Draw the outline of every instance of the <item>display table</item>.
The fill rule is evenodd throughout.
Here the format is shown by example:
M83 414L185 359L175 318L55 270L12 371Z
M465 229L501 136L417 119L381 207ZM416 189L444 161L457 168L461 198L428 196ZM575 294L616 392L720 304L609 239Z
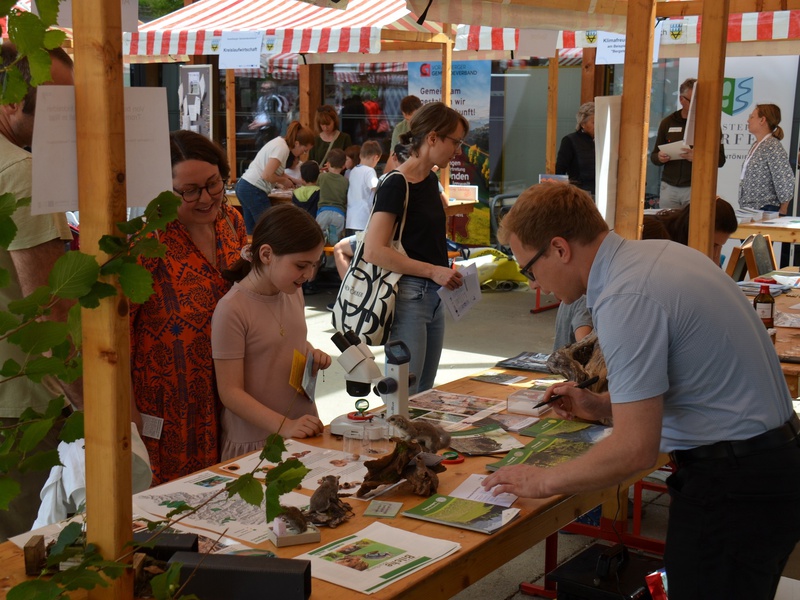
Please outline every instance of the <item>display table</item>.
M775 344L776 350L781 360L781 367L792 397L797 398L800 394L800 328L777 327ZM776 297L776 311L790 314L800 317L800 309L789 308L800 304L800 290L793 290Z
M602 503L608 503L608 512L613 515L617 508L617 487L595 492L536 500L519 498L513 507L521 509L519 517L495 533L488 535L400 516L383 520L385 524L427 536L457 541L463 547L458 552L371 595L374 599L447 599L490 573L529 548L544 540L587 511ZM22 550L11 542L0 544L0 563L3 567L0 577L0 599L5 598L8 589L25 578ZM453 490L471 473L487 474L485 464L498 460L498 456L469 457L461 464L448 465L446 471L440 474L439 492L445 494ZM504 398L515 389L508 386L486 383L466 378L441 386L444 391L495 398ZM350 500L356 516L335 529L321 528L323 544L356 533L375 519L361 516L369 502ZM317 599L347 600L368 596L314 578L311 597ZM421 503L422 498L405 493L402 486L384 495L380 499L402 502L406 509ZM308 545L274 548L268 541L260 547L268 548L281 557L291 558L314 548ZM341 440L330 435L327 426L324 435L314 439L301 441L313 445L341 449ZM627 498L627 487L648 473L643 472L623 483L621 495ZM531 377L531 372L509 371L516 374ZM662 456L657 466L665 464L668 457ZM525 580L527 574L519 573L520 582Z
M800 217L784 217L776 219L771 219L766 221L754 222L739 225L732 237L738 239L744 239L751 235L756 234L769 235L772 242L785 242L796 243L800 242Z

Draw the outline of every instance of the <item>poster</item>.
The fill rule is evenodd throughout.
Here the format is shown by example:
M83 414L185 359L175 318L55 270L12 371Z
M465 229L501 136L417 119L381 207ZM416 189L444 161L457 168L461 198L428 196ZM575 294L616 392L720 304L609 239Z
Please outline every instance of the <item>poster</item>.
M738 188L742 166L747 154L755 139L748 131L747 119L757 103L772 103L780 107L782 115L781 125L785 135L782 143L788 154L792 135L793 112L798 64L798 56L763 56L759 57L737 57L727 58L725 63L721 113L722 142L725 150L726 164L718 170L717 194L736 208L738 204ZM678 82L690 77L698 77L698 58L685 58L680 60Z
M213 113L213 94L211 89L212 79L212 65L180 65L180 81L178 89L180 120L180 129L197 132L213 140L213 123L211 117Z
M453 61L451 75L451 106L467 119L470 129L461 147L461 152L450 162L450 183L460 185L474 185L478 187L479 203L470 215L456 216L452 229L455 233L455 242L468 245L489 245L490 226L488 205L489 199L489 132L490 110L491 61ZM408 66L408 94L418 96L424 104L441 100L441 62L410 62Z

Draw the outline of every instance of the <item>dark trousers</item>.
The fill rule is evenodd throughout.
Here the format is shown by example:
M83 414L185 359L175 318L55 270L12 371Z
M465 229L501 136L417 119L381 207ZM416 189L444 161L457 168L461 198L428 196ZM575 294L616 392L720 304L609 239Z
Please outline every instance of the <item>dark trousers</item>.
M789 555L800 538L800 448L795 440L779 448L747 457L702 460L683 465L667 479L671 500L665 557L670 600L766 600L774 597L780 577Z

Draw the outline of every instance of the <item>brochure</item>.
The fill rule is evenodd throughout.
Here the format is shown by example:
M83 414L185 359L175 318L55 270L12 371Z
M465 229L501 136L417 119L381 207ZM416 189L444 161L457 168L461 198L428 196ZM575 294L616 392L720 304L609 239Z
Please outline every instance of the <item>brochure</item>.
M528 352L523 352L518 355L501 361L496 364L497 367L503 368L523 370L544 372L546 373L550 371L546 364L549 355L540 353Z
M501 412L505 409L506 400L489 398L446 392L434 389L430 389L409 398L410 416L412 420L419 419L429 420L449 431L456 431L467 428L480 419Z
M583 454L591 448L593 444L550 437L540 437L534 439L522 448L510 451L502 460L486 465L487 470L494 471L507 465L524 464L542 467L550 467L575 458Z
M300 559L310 560L313 577L367 594L374 593L397 580L426 567L459 550L460 544L453 542L424 536L376 522L355 534L345 537L296 557Z
M546 436L589 443L596 443L611 433L611 427L578 421L571 421L559 419L550 418L543 419L532 425L519 431L521 435L532 437Z
M504 429L508 431L517 432L522 429L531 425L538 421L539 417L505 413L503 413L484 418L474 423L479 426L490 425L499 425Z
M495 424L463 431L451 432L450 448L466 455L487 455L506 452L510 450L523 447L524 444L509 434L499 425Z
M496 531L518 516L520 509L508 508L495 504L443 495L435 494L417 506L401 513L405 516L483 533L490 534Z
M485 490L482 485L486 475L472 474L454 490L449 495L453 497L494 504L506 507L510 507L519 496L509 493L503 493L493 496L491 490Z

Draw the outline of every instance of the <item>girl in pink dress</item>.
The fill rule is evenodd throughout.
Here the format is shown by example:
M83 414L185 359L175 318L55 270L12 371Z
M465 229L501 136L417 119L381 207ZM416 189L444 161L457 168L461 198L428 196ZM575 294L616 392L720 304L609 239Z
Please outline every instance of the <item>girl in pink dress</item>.
M331 365L331 357L307 343L302 285L313 277L322 255L324 238L318 224L307 212L293 205L285 204L268 209L256 225L252 244L243 248L242 257L223 275L234 282L232 289L218 302L212 321L212 350L218 389L222 403L221 459L225 460L250 452L262 449L269 435L277 432L286 437L304 438L321 434L323 429L315 404L303 393L290 384L294 355L311 356L314 373Z

